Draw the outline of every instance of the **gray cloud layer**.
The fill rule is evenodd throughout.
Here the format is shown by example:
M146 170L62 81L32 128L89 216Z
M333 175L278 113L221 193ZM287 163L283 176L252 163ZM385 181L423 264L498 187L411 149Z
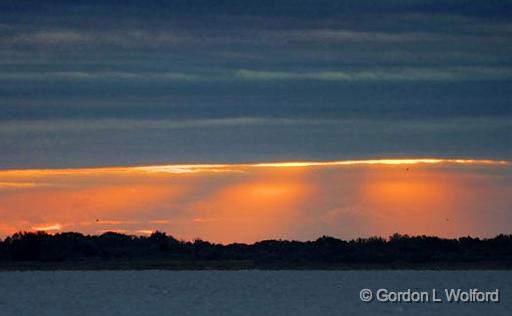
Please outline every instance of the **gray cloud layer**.
M12 72L0 73L0 80L11 81L15 80L25 81L77 80L138 81L181 81L185 82L198 81L239 80L248 80L269 81L282 80L286 81L295 80L346 81L370 82L401 81L464 81L468 80L479 81L500 81L512 79L512 67L468 67L395 67L379 68L368 70L354 70L346 71L333 69L328 71L286 71L272 70L274 71L242 69L232 71L200 74L194 74L166 72L128 72L110 71L96 72L74 71L46 72Z
M329 158L376 155L471 156L511 159L511 126L502 122L512 119L512 19L512 5L506 1L330 1L258 1L241 4L236 1L178 1L127 2L121 6L102 1L25 1L0 3L0 94L1 168L8 166L107 164L182 161ZM98 131L91 131L85 126L98 126ZM124 160L114 154L123 151Z

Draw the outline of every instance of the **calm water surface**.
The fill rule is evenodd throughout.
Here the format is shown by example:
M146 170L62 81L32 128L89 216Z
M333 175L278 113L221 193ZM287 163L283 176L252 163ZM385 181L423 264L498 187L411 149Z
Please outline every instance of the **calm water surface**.
M440 272L432 271L125 271L73 272L62 271L58 272L0 272L0 315L372 315L376 314L423 315L512 315L512 272L498 271L468 271L460 272L444 271ZM364 287L374 291L383 288L391 291L418 290L431 292L434 288L444 295L444 289L461 289L500 290L500 303L385 303L374 301L364 304L359 297L359 293Z

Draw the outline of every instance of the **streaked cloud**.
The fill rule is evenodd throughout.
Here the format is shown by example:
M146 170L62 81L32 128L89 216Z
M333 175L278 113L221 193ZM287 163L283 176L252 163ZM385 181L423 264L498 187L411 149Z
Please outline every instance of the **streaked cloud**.
M437 68L419 67L415 68L407 67L398 67L398 68L352 71L320 71L316 72L284 71L271 71L251 70L243 69L238 71L235 76L241 79L248 80L267 81L290 80L309 80L332 81L433 81L457 81L503 80L512 79L512 69L508 67L455 67Z
M75 30L64 30L53 30L26 32L22 32L9 35L0 36L0 45L47 45L51 46L64 45L90 45L94 46L101 45L113 45L129 47L144 45L155 45L170 44L185 40L185 37L172 32L156 32L148 30L97 30L93 31Z
M305 29L303 30L298 30L275 32L268 32L268 35L283 40L292 41L296 40L309 41L316 40L331 41L354 42L379 43L396 43L419 42L445 40L448 35L436 33L391 32L376 32L360 31L348 29Z
M380 159L343 160L335 161L295 161L255 163L208 164L170 164L158 165L115 167L81 168L45 169L12 169L0 170L0 176L7 178L41 177L56 176L75 176L84 175L89 176L100 175L104 176L111 175L134 174L158 173L167 174L184 174L204 172L237 172L243 170L267 168L294 168L309 167L313 168L318 167L365 165L397 165L434 164L455 165L459 164L466 165L484 165L507 166L511 164L511 161L505 160L473 159L421 158L384 158ZM8 185L14 185L17 183L21 183L21 187L28 182L5 182Z
M32 188L36 186L36 183L32 182L0 182L0 190L5 189L13 189L28 188Z
M110 130L161 129L186 129L228 127L273 126L295 126L299 127L320 126L335 126L339 128L353 129L384 128L394 124L399 129L414 129L421 131L472 130L495 128L512 129L512 122L508 117L462 118L427 120L404 122L398 122L393 119L386 119L376 120L372 119L314 118L304 118L282 117L278 118L258 117L225 117L227 118L187 119L99 119L94 120L86 119L20 120L13 120L0 122L0 132L7 134L26 132L63 132L75 130Z
M242 126L274 125L289 124L305 124L310 123L314 124L335 123L343 123L342 121L330 120L314 120L286 118L278 120L274 119L251 117L235 117L233 118L207 119L183 119L179 120L173 119L159 119L153 120L131 119L114 119L82 120L78 119L72 120L35 120L9 121L0 123L0 131L7 133L19 131L31 131L36 132L72 130L99 130L148 129L185 129Z
M284 71L272 71L241 69L231 73L224 72L199 74L172 72L91 72L76 71L54 72L9 72L0 73L0 80L39 81L66 80L81 81L99 81L103 80L116 81L151 81L208 82L228 81L233 79L255 81L286 81L305 80L309 81L378 82L423 81L495 81L512 79L512 67L488 67L472 66L470 67L447 67L443 68L415 67L396 67L354 70Z
M230 0L205 7L204 1L172 2L152 0L121 5L99 1L81 5L73 1L47 2L29 0L0 3L0 155L3 168L52 167L160 164L168 162L236 162L290 160L328 160L399 156L425 156L510 159L512 69L510 62L512 51L511 5L508 1L448 3L436 0L428 5L421 1L351 1L325 0L320 3L304 0L238 4Z
M404 157L430 156L448 158L512 159L511 147L498 144L510 142L507 132L512 129L512 122L507 115L502 116L438 118L405 120L400 117L366 119L360 118L349 118L237 117L213 119L72 119L24 120L9 120L0 122L0 147L6 151L2 156L2 168L60 167L165 164L172 162L188 165L192 162L206 164L213 162L224 163L293 160L331 160L397 156L397 152ZM0 182L10 182L1 178ZM57 134L59 141L54 142Z
M59 231L62 229L62 225L58 223L50 224L46 223L48 224L41 224L33 226L32 225L32 230L39 231L46 231L48 232Z
M38 31L30 33L24 33L15 35L8 37L4 37L0 42L4 44L58 44L65 43L70 44L74 44L82 42L91 42L95 38L88 34L81 32L66 30L60 31Z
M0 80L16 80L25 81L29 80L40 81L63 80L83 81L120 80L122 81L127 80L144 81L148 80L153 81L190 81L201 80L201 77L191 74L167 72L161 73L147 73L125 72L95 72L73 71L62 71L60 72L19 72L15 73L11 72L7 73L0 73Z

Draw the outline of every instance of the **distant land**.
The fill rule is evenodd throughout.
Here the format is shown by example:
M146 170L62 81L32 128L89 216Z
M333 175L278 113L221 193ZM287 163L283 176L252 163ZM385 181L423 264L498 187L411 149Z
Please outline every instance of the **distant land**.
M42 232L19 232L0 242L0 270L129 270L152 269L185 270L213 269L222 270L257 269L446 269L488 269L493 270L512 269L512 235L501 235L488 239L465 237L454 239L447 239L430 236L411 236L395 234L387 239L379 237L363 238L347 241L325 236L313 241L266 240L250 244L233 243L228 245L216 244L201 240L182 241L158 231L148 236L133 236L110 232L99 235L85 235L73 232L60 233L53 235Z

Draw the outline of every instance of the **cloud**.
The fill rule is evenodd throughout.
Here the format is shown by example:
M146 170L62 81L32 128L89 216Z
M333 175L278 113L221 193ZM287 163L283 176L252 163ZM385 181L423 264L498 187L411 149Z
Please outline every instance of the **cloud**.
M409 122L390 119L385 120L332 118L291 118L281 117L277 118L255 117L228 117L224 118L184 119L93 119L21 120L0 122L0 132L6 134L17 132L55 132L84 131L113 130L176 129L190 129L224 127L236 127L267 126L280 127L284 126L309 127L317 126L342 128L347 131L354 130L366 130L372 128L394 130L392 126L396 127L396 132L406 129L426 132L458 130L462 131L471 130L483 130L494 128L512 129L512 121L507 117L481 118L462 118L413 121Z
M319 40L359 42L380 42L385 43L408 42L418 42L439 40L440 36L434 33L422 32L415 33L411 32L377 32L359 31L348 29L305 29L303 30L296 30L280 32L271 32L272 35L277 38L293 40L304 40L308 41L315 40Z
M205 8L203 1L169 6L153 0L149 3L120 6L96 2L83 6L67 0L54 4L35 1L0 4L3 20L0 24L0 152L3 167L19 166L95 165L176 161L236 161L286 159L331 159L388 154L496 157L510 157L510 110L510 85L512 81L510 4L484 4L471 1L448 5L439 1L427 6L419 1L360 1L356 3L330 0L319 4L307 0L235 4L229 1ZM486 122L435 121L461 117L490 119ZM351 118L370 118L374 121L350 121ZM292 118L322 118L301 122Z
M396 68L389 68L373 69L354 71L314 71L310 72L306 71L268 71L241 69L235 73L235 77L244 80L266 81L287 80L309 80L332 81L434 81L455 81L478 80L504 80L512 78L512 69L509 67L448 67L444 68L414 67L400 67Z
M68 131L75 130L87 131L94 130L128 130L159 129L189 129L223 127L269 125L281 126L283 124L315 123L315 120L289 119L272 119L253 117L235 117L233 118L205 119L182 119L178 120L172 119L143 120L135 119L101 119L91 120L85 119L63 120L38 120L32 121L28 120L16 121L8 121L0 123L0 132L4 133L25 131L36 132ZM326 123L325 121L319 120L318 123Z
M174 72L147 73L106 71L100 72L76 71L53 71L49 72L8 72L0 73L0 80L11 80L28 81L32 80L37 81L62 80L84 81L111 80L115 80L124 81L128 80L147 81L192 81L201 80L201 77L196 75Z
M35 226L32 226L32 230L39 231L59 231L62 229L62 225L58 223L46 223Z
M16 189L33 188L37 185L35 182L0 182L0 190L5 189Z
M54 44L71 43L86 42L90 42L95 38L89 34L79 32L75 31L70 31L62 30L60 31L40 31L29 33L24 33L15 35L4 39L3 41L8 43L15 44Z
M121 31L117 30L99 30L87 31L78 29L74 30L60 30L50 30L15 33L7 36L0 37L0 44L9 45L46 45L53 46L58 45L95 44L124 46L155 45L170 44L185 40L188 37L171 32L154 32L147 30L130 29Z
M297 71L261 70L241 69L231 72L221 71L205 74L201 74L177 72L151 72L87 71L62 71L40 72L0 72L0 81L8 81L12 80L23 81L45 81L58 80L91 81L105 80L114 81L149 81L162 82L169 81L192 82L214 82L235 80L250 81L290 81L301 80L357 82L374 81L389 82L412 81L484 81L507 80L512 79L512 67L483 67L479 66L471 67L403 67L369 68L357 70L331 70Z

